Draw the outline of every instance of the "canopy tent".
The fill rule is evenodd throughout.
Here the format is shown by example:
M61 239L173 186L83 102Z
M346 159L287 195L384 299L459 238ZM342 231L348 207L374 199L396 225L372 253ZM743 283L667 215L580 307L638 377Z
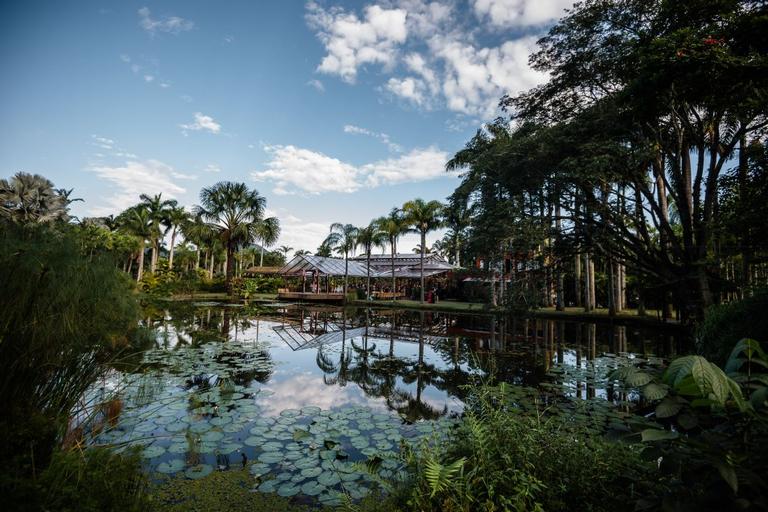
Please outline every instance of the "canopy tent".
M331 276L340 277L345 275L345 263L344 259L326 257L311 255L300 255L294 257L291 261L282 268L279 273L284 276L301 276L309 274L316 273L321 276ZM365 277L369 274L366 265L354 260L349 260L348 263L347 275L351 277ZM370 273L372 277L376 275L376 271L371 268Z

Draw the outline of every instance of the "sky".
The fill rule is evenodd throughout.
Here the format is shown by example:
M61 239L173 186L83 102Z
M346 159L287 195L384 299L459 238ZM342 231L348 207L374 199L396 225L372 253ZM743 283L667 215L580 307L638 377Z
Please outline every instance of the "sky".
M516 94L542 83L547 77L527 66L536 42L573 2L569 0L391 0L379 2L300 1L106 0L55 1L0 1L0 176L7 177L19 171L41 174L85 201L73 203L73 214L81 217L114 214L138 202L139 193L161 194L189 207L197 203L200 189L220 181L243 181L267 198L268 214L280 218L282 233L278 244L314 252L334 222L362 225L413 198L445 200L459 183L459 175L445 171L445 163L486 123L500 114L496 105L503 94ZM410 236L399 245L406 252L418 241Z

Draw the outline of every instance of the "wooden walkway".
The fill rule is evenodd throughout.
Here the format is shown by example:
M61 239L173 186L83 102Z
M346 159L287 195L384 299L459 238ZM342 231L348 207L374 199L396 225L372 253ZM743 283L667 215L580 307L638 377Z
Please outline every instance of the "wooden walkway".
M313 302L342 302L344 298L343 293L320 293L304 292L278 291L278 300L291 300Z

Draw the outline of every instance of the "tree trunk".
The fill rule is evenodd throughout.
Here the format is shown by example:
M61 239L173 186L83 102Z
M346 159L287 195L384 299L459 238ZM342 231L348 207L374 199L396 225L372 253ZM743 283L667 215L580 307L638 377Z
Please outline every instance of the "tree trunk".
M173 270L174 249L176 236L176 228L175 225L172 231L171 241L169 253L169 270Z
M391 262L392 286L391 292L392 292L391 300L394 301L396 300L396 288L395 265L396 245L396 241L393 237L391 240L391 251L392 255Z
M199 246L198 245L196 253L196 257L195 270L198 270L200 266L201 250Z
M263 267L264 249L264 246L262 245L261 244L260 251L260 267Z
M343 292L344 296L343 299L345 301L347 300L348 278L348 254L345 250L344 256L345 260L345 270L344 279Z
M581 281L582 277L582 267L581 260L582 256L578 254L575 256L574 267L575 295L576 297L575 305L578 307L581 307L583 303L582 290L582 285Z
M590 306L590 310L594 310L596 307L596 299L595 276L595 267L594 258L590 258L589 263L589 275L590 297L591 302Z
M138 263L137 282L140 281L143 275L144 261L144 243L142 240L141 247L139 253L138 259Z
M421 234L421 241L420 264L420 283L421 289L420 293L421 297L421 303L424 303L425 296L425 292L424 288L425 284L424 273L424 262L425 240L425 235L426 233L422 231Z
M367 275L366 276L367 280L366 281L366 300L371 297L370 286L370 263L371 251L369 247L367 251L366 271Z
M584 271L583 273L585 282L584 283L584 308L585 312L591 311L591 305L592 303L590 293L591 293L590 280L590 257L589 253L584 253L583 257Z
M157 263L158 245L159 242L157 240L153 240L152 242L151 265L151 272L154 273L156 272Z
M211 250L211 264L209 270L209 279L213 279L214 274L215 254L213 247Z
M616 278L615 274L614 263L612 260L608 260L607 265L608 275L607 284L608 306L608 312L609 316L615 316L616 312Z

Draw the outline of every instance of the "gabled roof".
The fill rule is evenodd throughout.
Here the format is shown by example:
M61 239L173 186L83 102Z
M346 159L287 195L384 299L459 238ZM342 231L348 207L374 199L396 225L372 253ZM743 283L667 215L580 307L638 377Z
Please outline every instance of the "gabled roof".
M344 259L326 257L311 255L299 255L294 258L280 270L280 274L285 275L301 275L307 272L317 271L320 275L337 276L345 276L345 263ZM348 263L348 275L351 277L364 277L369 274L366 265L354 260L350 259ZM375 275L377 271L370 270L371 277Z

